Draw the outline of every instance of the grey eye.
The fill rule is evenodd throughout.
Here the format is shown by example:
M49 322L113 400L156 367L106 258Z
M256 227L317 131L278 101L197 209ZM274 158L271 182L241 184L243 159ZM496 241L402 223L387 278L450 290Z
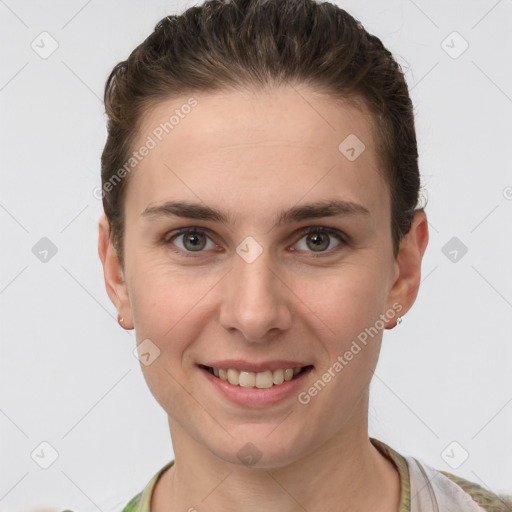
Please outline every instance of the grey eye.
M181 249L187 252L201 252L206 246L209 238L204 232L195 230L189 230L177 234L172 237L169 241L176 245ZM182 247L174 241L182 239ZM214 246L213 242L211 241L212 246Z
M307 252L315 252L317 253L326 251L327 249L331 249L344 242L342 236L335 231L317 228L308 232L304 233L298 243L305 239L305 249L299 247L299 250L303 250ZM337 239L337 243L333 247L332 241Z

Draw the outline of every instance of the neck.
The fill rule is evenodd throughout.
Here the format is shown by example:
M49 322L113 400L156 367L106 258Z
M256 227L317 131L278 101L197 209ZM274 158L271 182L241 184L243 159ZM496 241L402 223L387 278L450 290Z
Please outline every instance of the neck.
M384 512L397 512L400 495L400 483L398 474L393 464L374 447L367 434L367 400L362 400L357 410L351 417L343 431L309 454L285 466L267 469L246 467L222 460L197 443L175 424L170 424L175 452L175 463L161 479L162 484L155 490L151 511L158 512L180 510L204 510L224 512L243 510L250 512L257 512L270 510L318 512L328 510L336 510L342 512L357 510L377 510ZM361 414L364 421L361 425Z

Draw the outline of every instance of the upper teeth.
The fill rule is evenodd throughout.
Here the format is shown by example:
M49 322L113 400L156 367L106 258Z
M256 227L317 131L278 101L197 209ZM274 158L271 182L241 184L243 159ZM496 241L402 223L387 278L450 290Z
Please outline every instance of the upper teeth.
M275 385L279 385L286 381L290 380L301 371L301 367L273 370L268 370L261 372L250 372L233 369L213 368L214 375L225 381L226 381L233 385L249 388L251 387L262 388L269 388Z

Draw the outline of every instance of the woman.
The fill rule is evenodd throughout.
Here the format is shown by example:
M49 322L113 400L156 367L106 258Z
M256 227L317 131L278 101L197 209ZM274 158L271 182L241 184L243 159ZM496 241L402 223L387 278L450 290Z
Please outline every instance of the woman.
M136 330L139 357L149 389L166 412L176 459L161 469L123 511L319 510L450 511L510 510L511 503L469 481L429 467L368 436L369 385L378 360L383 330L393 328L414 304L419 288L422 258L429 239L425 212L418 204L420 181L412 102L401 69L381 43L341 8L308 0L215 0L160 21L151 35L111 72L104 91L109 133L102 157L103 216L99 224L99 248L107 292L117 309L121 327Z

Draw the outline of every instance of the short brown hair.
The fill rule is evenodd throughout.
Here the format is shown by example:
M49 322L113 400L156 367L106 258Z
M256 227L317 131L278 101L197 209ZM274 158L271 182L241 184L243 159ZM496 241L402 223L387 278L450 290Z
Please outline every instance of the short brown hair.
M184 14L164 17L156 26L152 34L133 50L127 59L117 64L106 81L104 99L108 123L108 135L101 159L103 207L109 223L111 240L123 265L124 192L128 176L114 186L105 187L129 159L144 114L159 102L181 94L291 84L304 84L333 97L355 101L361 100L372 116L377 130L377 147L383 172L389 186L391 205L391 227L394 255L398 253L400 241L409 230L419 199L420 181L413 107L401 67L377 37L368 33L359 21L340 8L328 2L319 3L314 0L209 0L198 6L189 8Z

